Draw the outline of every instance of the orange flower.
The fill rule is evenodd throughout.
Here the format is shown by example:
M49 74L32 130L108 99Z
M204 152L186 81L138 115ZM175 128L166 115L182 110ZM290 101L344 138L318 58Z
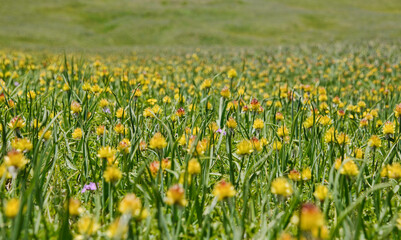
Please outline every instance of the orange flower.
M229 182L224 181L226 180L221 180L220 182L216 184L213 191L213 195L218 198L219 201L230 197L234 197L236 193L236 192L233 185Z

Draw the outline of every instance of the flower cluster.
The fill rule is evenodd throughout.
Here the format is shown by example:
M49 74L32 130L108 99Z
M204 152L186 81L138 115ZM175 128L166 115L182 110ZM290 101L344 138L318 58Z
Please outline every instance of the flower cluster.
M380 48L363 51L304 52L294 49L277 52L240 52L236 54L196 51L189 54L151 56L135 53L122 56L87 56L78 62L75 55L41 57L24 53L0 53L0 186L1 238L8 239L74 238L79 239L238 239L399 239L401 235L400 196L398 189L401 178L400 140L401 128L401 66L398 48Z

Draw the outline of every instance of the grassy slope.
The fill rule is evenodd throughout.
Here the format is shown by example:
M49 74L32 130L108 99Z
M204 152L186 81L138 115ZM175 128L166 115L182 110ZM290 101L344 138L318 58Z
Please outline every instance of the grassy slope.
M12 1L3 1L0 8L0 46L4 48L31 48L36 49L51 48L55 49L72 48L96 49L141 47L198 46L265 46L282 44L319 43L344 40L351 42L370 39L379 40L398 40L401 35L401 0L384 0L380 1L368 0L337 0L333 1L311 0L195 0L158 0L75 0L71 1L63 0L14 0Z

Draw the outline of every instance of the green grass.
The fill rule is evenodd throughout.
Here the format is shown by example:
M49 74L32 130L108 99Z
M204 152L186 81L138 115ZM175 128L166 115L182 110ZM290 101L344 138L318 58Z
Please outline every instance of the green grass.
M332 1L310 0L236 0L232 1L226 0L158 0L139 1L135 0L74 0L70 1L60 0L17 0L13 1L3 1L0 10L0 44L2 48L55 49L85 49L90 50L139 48L148 47L190 47L231 46L250 47L341 42L358 42L367 40L382 41L390 41L399 40L401 33L401 1L397 0L376 1L372 0L340 0Z

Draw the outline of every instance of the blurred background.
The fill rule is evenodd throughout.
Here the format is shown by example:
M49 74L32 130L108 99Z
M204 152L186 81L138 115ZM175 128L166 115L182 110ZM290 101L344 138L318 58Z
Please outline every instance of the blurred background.
M248 0L96 0L3 0L0 7L0 47L8 49L59 50L69 49L93 51L139 49L214 47L262 47L284 45L315 44L327 44L340 42L355 43L364 41L389 42L399 41L401 34L401 0Z

